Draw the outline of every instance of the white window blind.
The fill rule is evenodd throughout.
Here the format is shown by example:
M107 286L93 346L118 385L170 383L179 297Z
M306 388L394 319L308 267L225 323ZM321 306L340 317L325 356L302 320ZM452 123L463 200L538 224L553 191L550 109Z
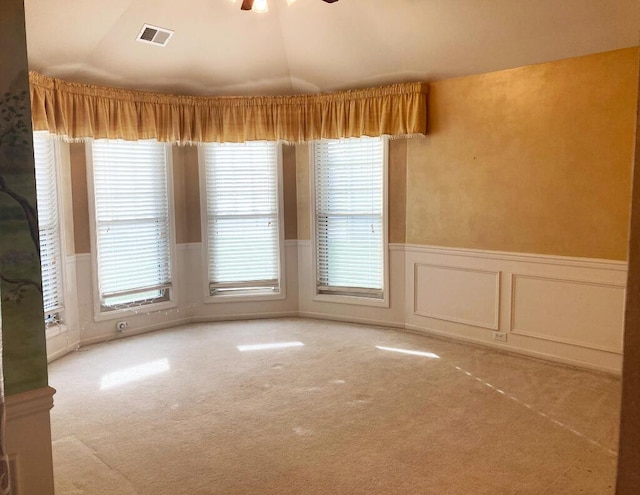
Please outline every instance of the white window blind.
M45 132L35 132L33 141L37 198L38 219L43 296L45 317L48 321L59 321L63 305L62 255L61 248L56 158L54 138Z
M275 142L249 142L245 143L212 143L204 146L204 160L206 191L209 290L211 295L261 291L277 292L279 288L279 266L280 254L277 146Z
M315 145L315 216L317 288L319 293L339 294L379 298L383 296L384 197L384 144L381 138L361 138L319 141Z
M155 141L144 141L132 142L117 140L95 140L92 147L98 280L100 301L103 310L134 304L157 302L168 300L171 286L171 248L166 146Z

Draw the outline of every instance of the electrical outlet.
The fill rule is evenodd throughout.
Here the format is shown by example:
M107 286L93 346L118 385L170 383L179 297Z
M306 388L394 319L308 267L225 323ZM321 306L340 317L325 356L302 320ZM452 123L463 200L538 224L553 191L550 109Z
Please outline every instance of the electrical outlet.
M128 322L124 321L120 321L116 323L116 329L118 333L121 333L125 331L128 327Z
M507 342L507 334L504 332L493 331L493 339L494 341L503 342Z

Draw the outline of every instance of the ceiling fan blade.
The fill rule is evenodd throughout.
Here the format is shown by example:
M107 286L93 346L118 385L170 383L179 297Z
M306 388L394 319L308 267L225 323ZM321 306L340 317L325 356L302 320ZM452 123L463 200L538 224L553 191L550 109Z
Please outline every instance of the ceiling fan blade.
M254 2L254 0L243 0L241 7L241 10L251 10L253 6Z

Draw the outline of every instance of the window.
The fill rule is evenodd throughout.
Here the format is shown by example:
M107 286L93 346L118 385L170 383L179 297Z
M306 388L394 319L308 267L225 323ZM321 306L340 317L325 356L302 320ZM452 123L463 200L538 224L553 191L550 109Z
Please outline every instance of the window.
M283 295L281 284L281 253L282 235L280 225L281 210L279 176L279 161L277 144L273 142L249 142L245 143L213 143L202 146L201 154L204 182L203 209L206 213L203 223L203 229L206 233L206 251L208 271L208 293L214 301L215 296L250 295Z
M91 151L93 183L94 251L96 257L99 312L106 312L144 304L167 302L172 299L172 235L170 210L168 146L152 140L133 142L117 140L97 140L92 143Z
M63 291L63 267L60 225L56 144L54 138L46 132L35 132L33 136L38 218L41 270L45 320L48 325L61 322L64 304Z
M318 141L314 147L314 170L315 208L314 218L316 281L317 294L358 297L385 300L386 230L386 141L381 138L361 138Z

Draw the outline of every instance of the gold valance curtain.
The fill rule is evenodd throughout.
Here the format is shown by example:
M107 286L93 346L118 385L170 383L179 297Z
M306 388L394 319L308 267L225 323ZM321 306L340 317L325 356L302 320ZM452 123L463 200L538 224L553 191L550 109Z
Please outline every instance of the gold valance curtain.
M427 106L426 83L406 83L370 89L346 91L332 94L260 97L202 97L180 96L126 90L69 82L31 72L30 79L33 130L44 130L73 139L102 138L133 140L151 139L182 144L200 142L240 142L258 140L282 140L290 142L312 141L316 139L367 136L425 134L427 129Z

